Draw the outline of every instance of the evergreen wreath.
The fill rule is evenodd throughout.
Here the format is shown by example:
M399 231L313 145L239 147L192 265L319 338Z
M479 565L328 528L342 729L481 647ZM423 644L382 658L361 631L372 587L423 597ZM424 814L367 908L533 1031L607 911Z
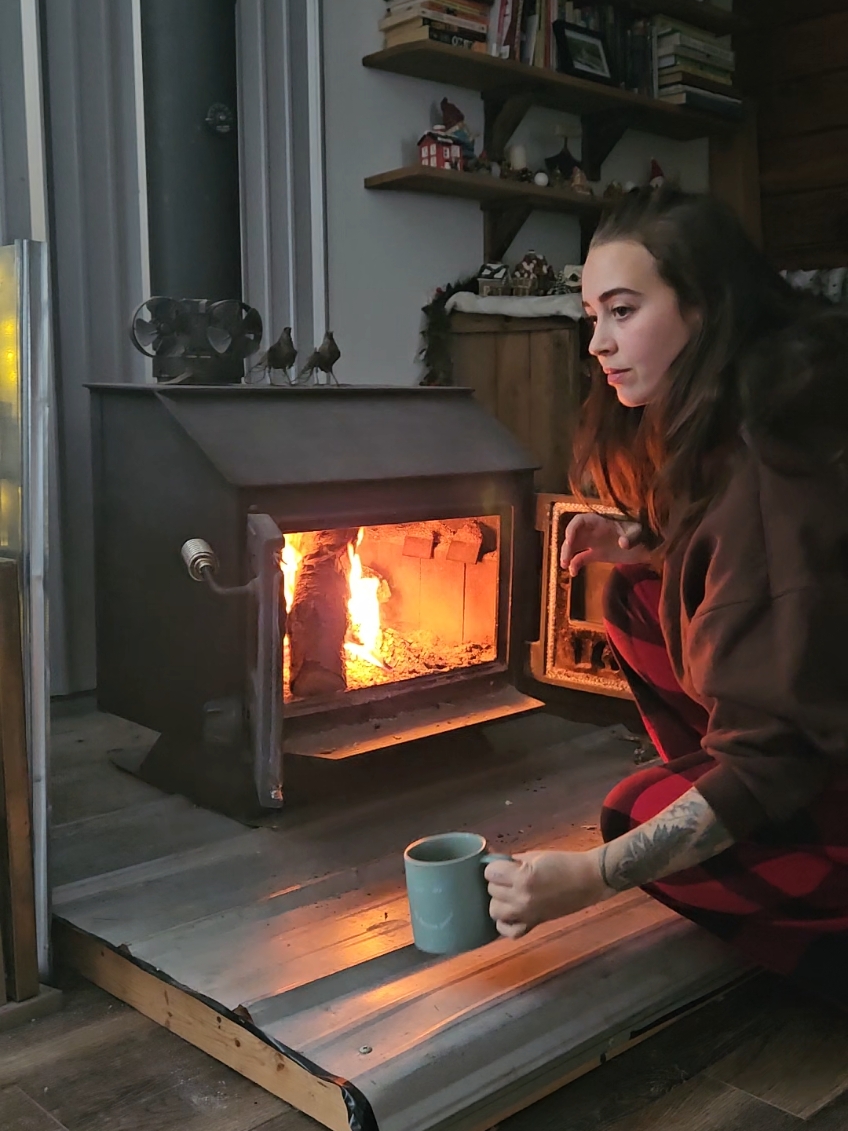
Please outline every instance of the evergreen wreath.
M459 291L478 293L477 275L464 278L436 290L430 302L422 308L425 318L425 323L421 331L422 345L417 355L426 367L419 384L425 386L448 386L453 384L453 376L450 346L450 316L445 309L448 299Z

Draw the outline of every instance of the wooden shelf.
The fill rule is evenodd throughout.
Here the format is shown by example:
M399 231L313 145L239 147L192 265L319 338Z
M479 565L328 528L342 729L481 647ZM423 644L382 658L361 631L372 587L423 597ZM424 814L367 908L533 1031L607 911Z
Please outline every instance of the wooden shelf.
M365 188L378 190L415 192L477 200L485 212L484 255L485 261L500 261L520 229L534 210L576 215L591 233L600 215L603 203L596 198L576 193L566 188L542 187L529 183L499 178L484 174L466 173L414 165L365 178Z
M540 187L533 184L500 178L484 174L466 173L414 165L367 177L364 186L369 189L407 191L477 200L484 206L528 205L534 210L566 213L598 219L602 205L597 198L579 194L564 188Z
M463 49L429 42L417 42L389 48L364 57L363 65L370 68L479 92L484 100L484 149L491 160L501 161L506 144L531 106L541 106L580 115L582 132L581 164L589 181L599 181L603 162L628 128L681 140L703 137L728 137L738 134L738 123L710 114L695 111L596 82ZM499 261L527 218L533 210L569 212L582 218L584 242L600 212L599 201L571 192L483 176L412 166L365 179L367 188L422 192L477 199L485 212L485 260ZM674 8L689 7L712 9L693 0L674 0ZM663 12L672 6L671 0L662 0Z
M710 114L701 113L614 87L549 70L441 44L419 42L392 47L366 56L362 64L370 68L478 91L490 105L501 105L520 99L525 112L532 104L592 117L600 115L609 120L611 115L628 122L625 128L636 128L664 136L683 140L734 132L735 123Z

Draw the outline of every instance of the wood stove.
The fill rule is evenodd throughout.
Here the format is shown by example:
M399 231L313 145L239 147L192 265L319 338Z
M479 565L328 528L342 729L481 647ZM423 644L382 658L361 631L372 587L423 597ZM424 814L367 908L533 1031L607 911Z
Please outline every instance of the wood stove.
M160 732L143 776L199 796L191 780L223 770L224 790L236 790L248 780L253 801L266 810L283 805L286 756L335 760L540 707L539 688L547 684L626 695L603 640L599 595L605 575L598 566L571 584L555 566L565 524L578 504L564 497L533 495L533 460L502 425L476 403L470 390L453 388L314 388L92 385L99 707Z

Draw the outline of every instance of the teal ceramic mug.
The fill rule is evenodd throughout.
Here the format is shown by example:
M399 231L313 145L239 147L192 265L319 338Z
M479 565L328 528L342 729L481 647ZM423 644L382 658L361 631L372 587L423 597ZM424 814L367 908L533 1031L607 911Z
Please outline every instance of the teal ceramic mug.
M424 837L410 844L404 852L404 864L414 943L419 950L432 954L455 954L478 947L498 937L495 925L489 915L489 898L484 873L485 866L492 860L510 860L510 856L502 854L486 854L486 838L474 833L454 832Z

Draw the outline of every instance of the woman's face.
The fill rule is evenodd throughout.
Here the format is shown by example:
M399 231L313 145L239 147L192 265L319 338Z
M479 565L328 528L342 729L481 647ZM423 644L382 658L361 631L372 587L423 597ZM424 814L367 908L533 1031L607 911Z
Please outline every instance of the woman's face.
M582 278L583 305L594 331L588 350L598 360L621 403L629 407L645 405L654 398L669 368L689 341L697 321L697 315L685 316L681 311L675 291L660 277L655 259L642 244L627 239L594 246L587 256Z

